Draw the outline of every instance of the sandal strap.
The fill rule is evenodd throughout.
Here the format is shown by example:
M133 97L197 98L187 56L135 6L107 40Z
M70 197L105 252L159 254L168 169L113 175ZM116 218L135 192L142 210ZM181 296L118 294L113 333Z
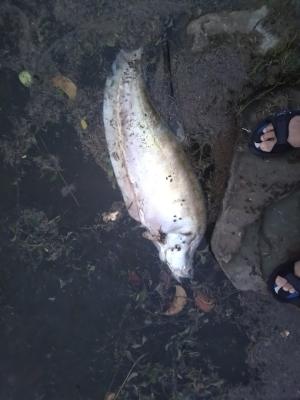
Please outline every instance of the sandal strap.
M277 144L281 145L286 144L288 144L287 139L288 139L289 131L289 123L292 117L293 117L293 113L289 111L285 111L275 115L272 119L272 124L273 124L277 140Z

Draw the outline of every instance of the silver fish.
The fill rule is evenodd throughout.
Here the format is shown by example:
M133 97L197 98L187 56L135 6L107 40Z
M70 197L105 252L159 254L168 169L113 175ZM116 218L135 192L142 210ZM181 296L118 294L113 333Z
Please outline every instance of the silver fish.
M130 52L121 51L114 62L112 75L107 78L104 95L103 116L106 139L114 172L130 216L140 223L147 229L144 236L153 241L158 250L161 261L167 264L177 280L184 277L191 277L193 256L203 236L206 226L206 208L203 194L196 177L193 172L187 157L179 143L170 129L161 119L150 103L142 76L141 61L142 49Z

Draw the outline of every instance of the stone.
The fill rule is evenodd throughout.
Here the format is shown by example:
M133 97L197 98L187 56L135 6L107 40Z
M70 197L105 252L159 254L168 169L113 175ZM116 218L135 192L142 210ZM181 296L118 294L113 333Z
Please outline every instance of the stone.
M271 273L273 268L289 259L299 257L300 253L300 190L297 190L284 199L274 203L266 209L262 216L261 231L260 249L262 269L263 276L266 277Z
M212 251L223 270L235 287L241 290L257 290L262 291L266 290L265 280L273 269L281 262L285 261L300 250L300 155L298 149L282 155L261 158L248 152L247 140L241 137L234 155L227 187L223 201L222 209L214 229L211 243ZM247 113L247 120L253 121L253 112L260 116L262 108L268 109L268 101L261 104L255 104L252 111ZM295 94L295 90L287 92L288 97ZM290 106L296 108L296 104L292 101ZM276 104L276 96L271 100ZM279 100L279 104L283 101L281 96Z
M278 38L264 27L263 20L268 16L269 12L268 8L265 5L260 8L255 10L249 10L226 12L205 14L194 20L187 26L187 33L194 36L193 51L202 51L209 43L211 38L215 37L217 35L223 35L224 33L228 35L233 35L237 33L242 34L252 34L252 37L258 35L260 40L259 41L258 49L263 54L276 46L278 42Z

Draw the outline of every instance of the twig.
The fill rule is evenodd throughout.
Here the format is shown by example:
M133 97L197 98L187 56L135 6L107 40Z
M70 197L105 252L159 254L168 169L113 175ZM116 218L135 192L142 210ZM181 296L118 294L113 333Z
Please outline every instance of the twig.
M223 301L227 299L232 296L240 293L240 291L236 289L236 290L227 295L222 297L219 299L217 300L219 301Z
M127 308L119 324L118 329L118 334L116 340L114 340L115 343L115 347L117 347L122 337L122 328L124 323L128 316L130 310L130 306L129 308ZM118 373L120 365L121 365L121 360L120 360L114 373L108 388L106 392L110 392L113 385L115 379ZM114 337L112 338L114 339Z
M66 180L60 170L54 165L53 165L57 174L65 186L68 186L68 184ZM69 193L77 206L80 207L79 201L78 200L72 190L70 190ZM44 148L48 155L50 155L50 153L46 144L41 136L39 138Z
M143 358L147 355L145 354L144 354L137 358L137 359L132 365L128 373L120 387L114 398L114 400L118 400L117 399L122 390L129 378L132 372L135 367L141 360Z
M275 89L283 85L284 83L285 82L280 82L267 89L256 96L250 100L243 106L242 106L238 112L238 116L239 115L250 105L254 102L260 99L266 95L267 94L271 92Z
M172 367L173 365L172 372L172 400L176 400L176 394L178 393L177 386L177 374L176 363L174 359L174 351L172 354Z

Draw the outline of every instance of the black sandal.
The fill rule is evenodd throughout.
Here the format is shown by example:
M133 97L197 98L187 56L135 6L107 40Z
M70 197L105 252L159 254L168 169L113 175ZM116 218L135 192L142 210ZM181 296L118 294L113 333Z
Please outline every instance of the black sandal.
M268 287L271 292L276 299L282 302L288 302L300 306L300 279L294 273L294 265L297 260L293 261L289 261L281 265L274 270L268 280ZM295 291L293 294L277 286L275 282L277 275L285 279L294 287Z
M251 139L249 144L249 148L251 152L257 155L262 156L283 153L294 148L287 141L289 133L289 124L291 119L295 116L300 114L300 110L296 110L292 111L287 110L282 112L277 113L265 119L258 124L252 133ZM264 134L263 129L267 127L270 122L273 126L277 141L270 153L260 149L255 146L255 143L262 143L261 136Z

